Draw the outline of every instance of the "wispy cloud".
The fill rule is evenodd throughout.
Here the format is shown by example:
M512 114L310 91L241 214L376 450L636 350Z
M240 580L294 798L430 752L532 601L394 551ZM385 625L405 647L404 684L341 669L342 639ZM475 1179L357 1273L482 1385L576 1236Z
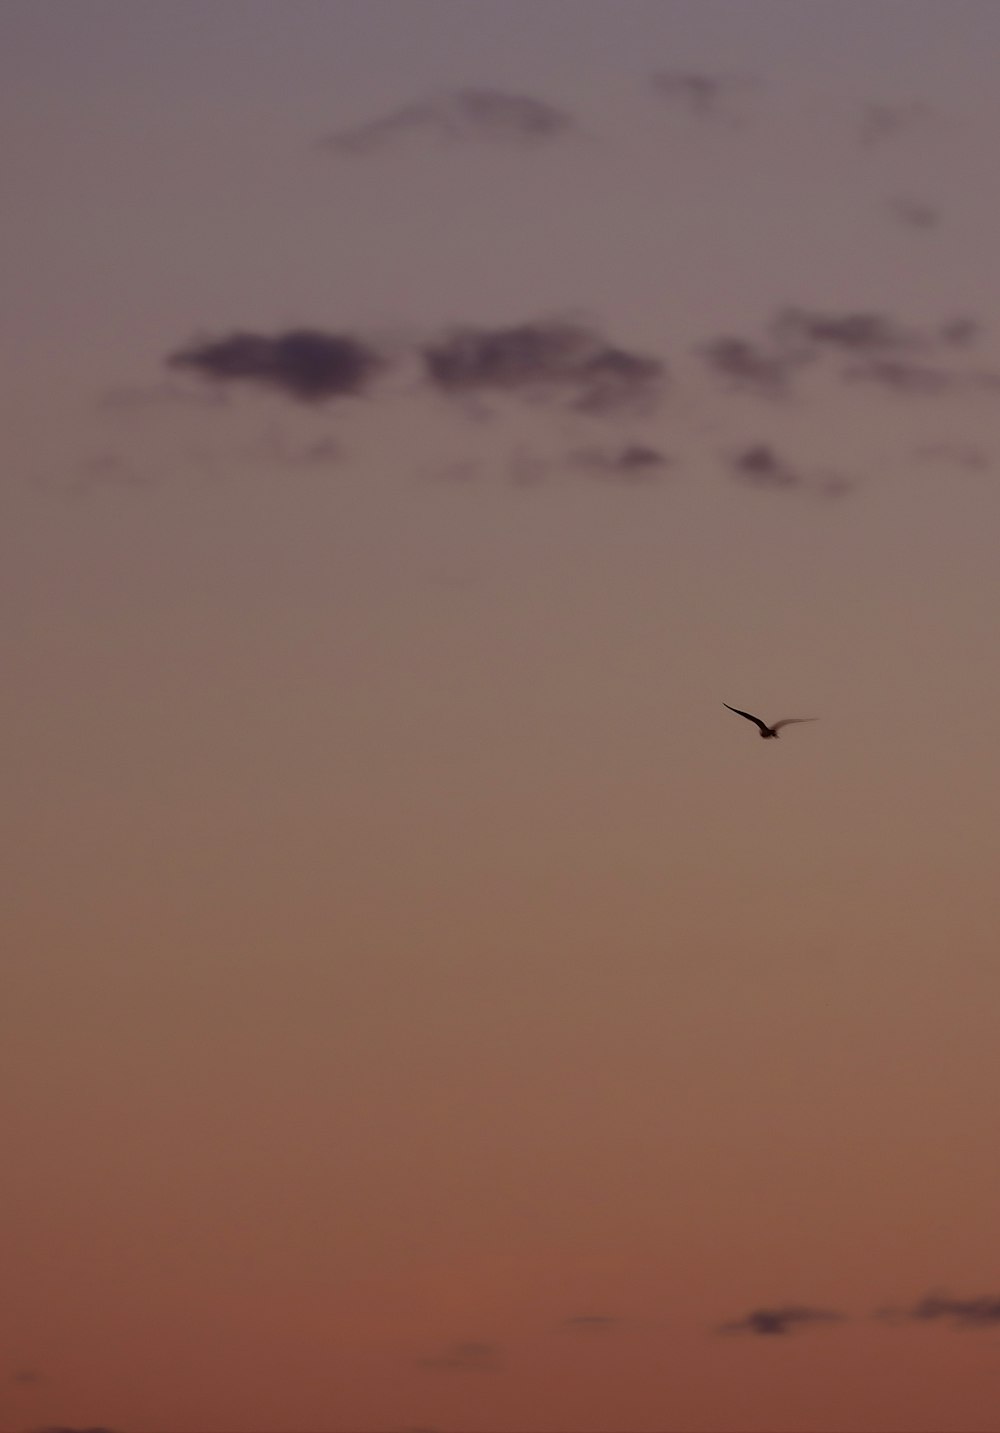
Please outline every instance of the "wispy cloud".
M961 361L961 351L972 346L982 332L978 323L967 317L952 319L931 330L905 326L885 314L863 310L834 312L788 305L774 315L758 339L727 335L704 344L698 352L712 375L729 387L774 397L791 393L794 380L807 370L818 369L849 383L865 382L898 394L924 396L992 389L1000 383L1000 377L986 369L971 367Z
M747 81L736 76L701 71L668 69L659 71L650 76L650 84L657 97L671 108L702 121L723 121L732 125L736 118L733 102L747 86Z
M772 341L790 355L806 359L824 351L853 355L885 355L911 349L917 345L917 336L885 315L866 311L851 311L839 313L788 306L779 312L772 321L770 329Z
M746 390L773 397L785 394L797 364L792 356L740 337L722 336L702 346L700 352L703 360L715 376L720 377L730 388Z
M761 442L749 446L735 453L730 460L730 466L733 476L745 483L758 487L786 489L801 485L803 476L777 453L771 445Z
M423 1358L419 1362L420 1366L429 1370L462 1373L490 1373L499 1371L501 1364L499 1349L493 1344L476 1341L466 1341L453 1344L437 1355Z
M660 478L670 466L671 459L659 449L644 443L630 442L619 448L588 448L578 450L569 455L571 463L588 474L606 481L633 484L639 482L646 482Z
M65 1425L48 1425L43 1428L33 1430L33 1433L114 1433L114 1430L102 1425L96 1426L81 1427Z
M649 404L661 395L666 382L666 368L661 360L617 347L586 326L562 321L538 321L507 328L461 327L426 345L422 351L427 380L438 390L453 397L489 393L562 400L578 411L599 414Z
M745 1334L764 1337L788 1335L794 1329L818 1324L825 1325L845 1321L845 1315L835 1311L799 1305L755 1308L739 1319L722 1324L717 1331L726 1334Z
M811 495L826 499L842 498L850 493L856 485L853 479L824 467L801 467L780 454L772 444L761 441L749 445L729 455L727 462L730 476L744 485L774 492L808 491Z
M935 396L969 387L971 375L957 374L930 363L889 358L868 360L847 366L842 373L846 380L874 384L900 395L921 396Z
M864 106L858 126L858 138L862 147L870 149L880 146L905 134L926 129L932 120L933 112L926 103L919 101L909 101L898 103L872 102Z
M966 1328L1000 1326L1000 1295L995 1294L965 1298L956 1298L940 1292L934 1292L926 1295L908 1309L883 1311L881 1317L894 1321L926 1322L945 1321L957 1327Z
M10 1375L10 1381L17 1386L24 1388L39 1386L45 1382L45 1377L41 1371L31 1366L24 1365L14 1368Z
M974 345L983 337L984 327L980 322L966 315L962 315L949 320L942 324L937 331L937 336L941 343L956 348L966 348Z
M787 394L796 375L826 355L887 358L909 350L916 344L913 336L887 317L869 312L830 313L788 305L774 315L759 338L725 335L703 344L698 352L711 373L729 386L772 397Z
M937 228L942 215L939 209L928 201L917 197L901 195L890 199L888 207L892 217L904 226L914 230L925 232Z
M247 382L278 391L305 403L359 395L364 392L385 365L383 359L369 344L351 335L329 333L314 329L293 329L273 335L239 331L226 336L196 342L169 355L167 363L172 368L190 371L217 384Z
M446 90L407 104L387 114L327 136L322 142L325 149L349 156L367 156L386 150L414 137L450 144L478 141L522 147L537 146L571 132L578 126L569 113L535 97L487 88L460 88Z

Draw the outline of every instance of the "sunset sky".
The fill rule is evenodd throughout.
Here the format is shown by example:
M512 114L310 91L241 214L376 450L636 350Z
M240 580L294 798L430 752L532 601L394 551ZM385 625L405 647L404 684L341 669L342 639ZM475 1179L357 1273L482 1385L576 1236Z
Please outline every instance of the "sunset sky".
M0 1036L0 1430L102 1427L121 1433L995 1433L1000 1426L1000 895L1000 185L1000 4L980 0L9 0L0 9L0 110L4 139L2 448L4 822ZM766 743L723 703L774 718L818 717Z

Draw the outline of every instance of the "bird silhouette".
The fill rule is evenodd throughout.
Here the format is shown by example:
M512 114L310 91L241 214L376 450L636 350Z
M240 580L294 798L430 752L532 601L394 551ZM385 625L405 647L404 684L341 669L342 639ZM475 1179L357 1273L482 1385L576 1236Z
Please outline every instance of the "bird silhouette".
M727 709L754 723L759 729L761 739L777 739L780 729L791 724L798 724L818 720L817 718L789 719L783 719L769 726L758 717L724 703Z

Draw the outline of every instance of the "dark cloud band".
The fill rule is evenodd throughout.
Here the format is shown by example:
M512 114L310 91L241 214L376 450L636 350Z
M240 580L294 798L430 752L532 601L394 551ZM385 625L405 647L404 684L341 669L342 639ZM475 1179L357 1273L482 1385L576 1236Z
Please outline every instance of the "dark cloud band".
M238 331L225 337L197 342L168 356L168 366L191 371L214 382L249 382L276 390L303 402L313 402L362 394L384 366L384 361L374 349L358 338L310 329L295 329L273 336Z

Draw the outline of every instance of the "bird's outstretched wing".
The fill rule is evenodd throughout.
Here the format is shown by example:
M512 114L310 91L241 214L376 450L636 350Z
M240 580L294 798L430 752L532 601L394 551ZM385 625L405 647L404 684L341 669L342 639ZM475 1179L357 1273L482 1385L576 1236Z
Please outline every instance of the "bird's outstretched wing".
M772 730L776 732L787 725L794 724L801 724L806 722L810 722L818 720L818 718L807 718L803 719L783 719L772 724Z
M752 722L759 728L762 733L770 730L763 721L749 713L736 708L731 707L729 704L723 703L726 708Z

